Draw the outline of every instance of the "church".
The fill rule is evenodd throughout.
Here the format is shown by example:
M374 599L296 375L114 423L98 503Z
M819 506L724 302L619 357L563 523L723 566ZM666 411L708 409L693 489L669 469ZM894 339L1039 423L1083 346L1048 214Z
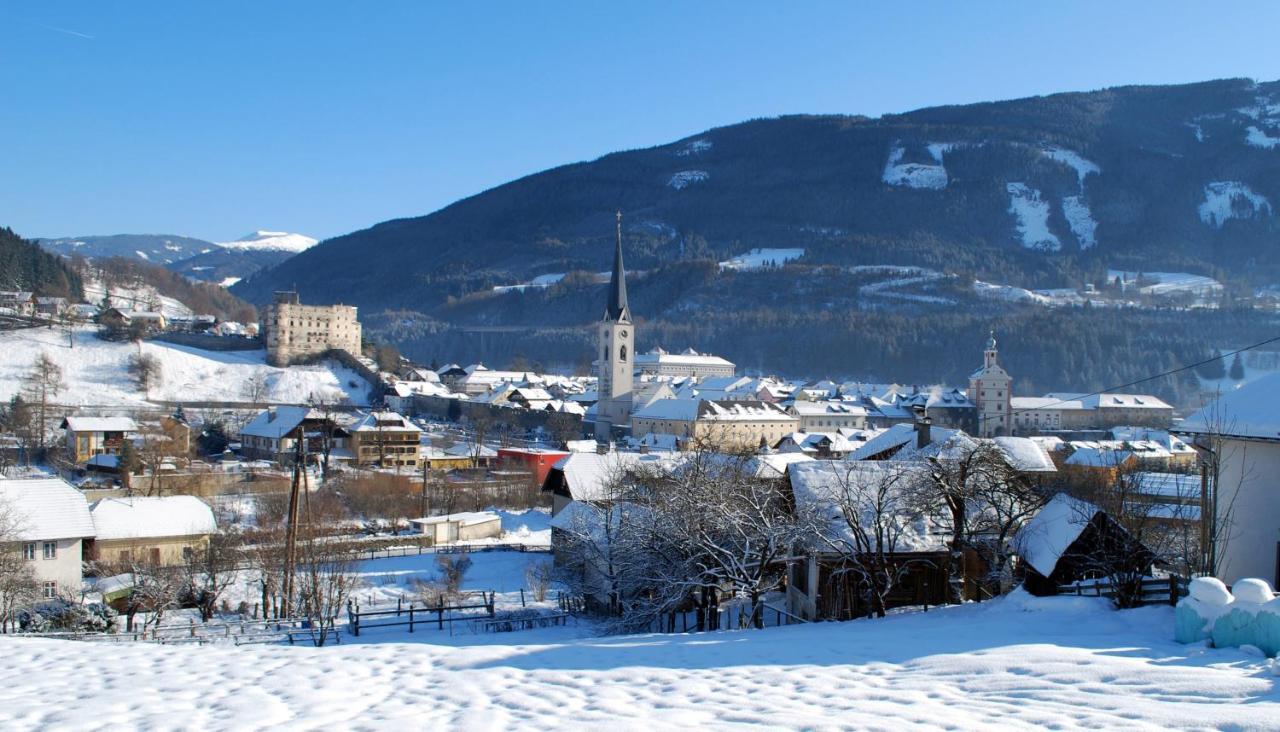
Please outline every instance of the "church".
M598 350L600 357L597 362L598 400L595 406L595 437L598 442L607 443L619 433L628 431L633 401L635 331L628 306L622 248L622 214L618 211L615 254L604 315L598 327Z
M988 339L984 351L983 366L970 375L968 396L977 411L978 423L978 436L983 437L1011 435L1012 403L1012 378L998 363L997 343L993 331Z

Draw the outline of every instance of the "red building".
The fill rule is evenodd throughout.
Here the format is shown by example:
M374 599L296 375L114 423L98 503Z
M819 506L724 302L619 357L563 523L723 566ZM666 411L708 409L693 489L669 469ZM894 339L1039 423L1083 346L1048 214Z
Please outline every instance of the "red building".
M497 450L498 461L508 461L512 463L517 463L532 473L536 485L542 485L552 466L561 459L568 456L568 452L539 449L501 448Z

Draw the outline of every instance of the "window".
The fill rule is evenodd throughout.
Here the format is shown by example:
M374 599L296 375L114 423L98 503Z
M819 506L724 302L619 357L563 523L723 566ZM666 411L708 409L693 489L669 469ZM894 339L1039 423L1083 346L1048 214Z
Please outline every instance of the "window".
M56 542L43 542L43 558L46 560L56 559L57 555L57 546Z
M33 541L32 543L24 543L22 553L23 559L30 561L35 560L36 556L36 545Z
M625 344L620 347L620 360L625 362L627 359L627 348Z
M56 581L47 581L43 583L43 597L46 599L55 599L57 596L57 585Z

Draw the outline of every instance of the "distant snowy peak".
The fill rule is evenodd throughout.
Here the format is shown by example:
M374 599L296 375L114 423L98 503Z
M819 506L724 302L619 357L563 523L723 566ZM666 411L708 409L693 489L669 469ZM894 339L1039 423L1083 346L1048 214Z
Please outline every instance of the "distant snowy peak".
M218 243L222 248L239 250L284 251L298 253L307 250L317 243L316 239L301 234L259 230L231 242Z

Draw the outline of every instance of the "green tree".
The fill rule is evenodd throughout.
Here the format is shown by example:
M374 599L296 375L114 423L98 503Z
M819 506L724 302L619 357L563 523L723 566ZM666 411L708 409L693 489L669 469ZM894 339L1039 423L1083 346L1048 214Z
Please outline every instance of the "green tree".
M1234 356L1228 375L1234 381L1242 381L1245 377L1245 372L1240 352Z

